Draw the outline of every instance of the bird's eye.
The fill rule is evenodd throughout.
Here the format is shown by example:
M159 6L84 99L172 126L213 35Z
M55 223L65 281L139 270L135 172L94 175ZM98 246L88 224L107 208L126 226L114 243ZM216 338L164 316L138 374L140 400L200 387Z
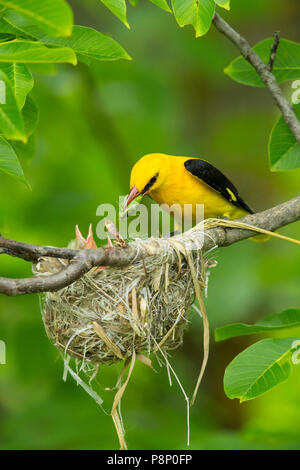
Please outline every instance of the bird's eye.
M143 193L147 192L153 185L156 181L158 177L159 173L156 173L150 180L146 185L144 188L142 192Z

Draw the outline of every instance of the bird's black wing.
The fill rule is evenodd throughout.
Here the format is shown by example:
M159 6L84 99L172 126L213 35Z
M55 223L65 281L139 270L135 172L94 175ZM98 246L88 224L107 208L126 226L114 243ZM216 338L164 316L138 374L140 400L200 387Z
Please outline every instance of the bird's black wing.
M250 213L254 213L252 209L245 203L243 199L239 196L238 191L234 185L230 182L222 172L209 163L201 159L196 158L187 160L184 163L185 168L194 176L198 178L205 183L218 192L227 200L237 207L241 208Z

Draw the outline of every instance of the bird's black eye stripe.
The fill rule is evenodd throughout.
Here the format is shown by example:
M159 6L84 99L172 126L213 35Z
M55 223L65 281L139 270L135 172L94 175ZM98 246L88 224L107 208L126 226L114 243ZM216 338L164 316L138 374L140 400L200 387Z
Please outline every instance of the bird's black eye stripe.
M143 190L142 193L143 193L149 190L153 185L156 181L158 177L159 173L156 173L150 180L146 185Z

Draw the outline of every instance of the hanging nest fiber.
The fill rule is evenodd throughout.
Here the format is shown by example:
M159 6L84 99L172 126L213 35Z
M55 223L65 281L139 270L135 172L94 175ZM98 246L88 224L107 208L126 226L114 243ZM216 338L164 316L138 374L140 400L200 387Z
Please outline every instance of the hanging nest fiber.
M97 364L110 364L130 357L133 352L149 355L159 349L173 350L182 344L184 331L188 323L188 314L195 297L195 286L189 262L168 240L157 240L152 243L157 248L154 255L149 256L126 267L107 267L103 269L94 268L74 283L56 292L46 293L43 300L43 319L48 336L61 351L82 361L90 361ZM40 259L33 269L36 273L42 275L54 274L67 265L68 261L45 257ZM196 253L191 255L197 278L202 285L205 281L206 262Z

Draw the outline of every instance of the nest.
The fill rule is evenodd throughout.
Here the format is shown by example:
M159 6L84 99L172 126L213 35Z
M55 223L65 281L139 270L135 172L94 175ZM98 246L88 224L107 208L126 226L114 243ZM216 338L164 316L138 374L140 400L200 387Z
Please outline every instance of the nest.
M189 414L189 399L168 360L166 352L177 348L182 344L184 332L188 324L189 311L196 295L203 318L204 332L204 353L202 365L193 397L194 401L207 362L209 345L209 333L208 322L201 293L201 287L205 287L207 268L211 266L208 260L203 258L201 250L197 249L193 251L187 249L183 238L174 239L150 239L146 241L135 241L137 253L141 246L149 255L125 267L106 267L94 268L74 283L58 291L43 294L42 314L46 332L57 348L63 352L65 368L64 381L68 372L101 407L103 400L90 385L92 379L96 376L99 365L115 363L124 359L124 365L116 384L117 390L110 413L118 435L121 449L126 449L125 433L120 412L120 402L132 372L136 359L151 367L150 353L155 353L159 363L161 359L178 382L186 400L187 418ZM71 261L42 257L32 269L38 275L50 275L59 272ZM77 238L83 242L83 248L96 247L92 238L83 239L78 229ZM78 375L82 369L90 378L88 384ZM70 357L75 357L76 371L69 365ZM124 374L128 367L127 379Z
M130 357L132 352L149 355L158 350L171 350L177 348L182 344L184 332L188 323L188 314L195 297L195 287L188 261L178 253L174 257L174 249L169 248L123 268L109 267L104 269L94 268L74 283L56 292L45 294L43 301L43 319L48 336L60 350L77 359L98 364L110 364ZM57 273L68 261L42 257L34 269L37 274L44 275ZM203 270L199 256L195 254L193 262L199 279Z

